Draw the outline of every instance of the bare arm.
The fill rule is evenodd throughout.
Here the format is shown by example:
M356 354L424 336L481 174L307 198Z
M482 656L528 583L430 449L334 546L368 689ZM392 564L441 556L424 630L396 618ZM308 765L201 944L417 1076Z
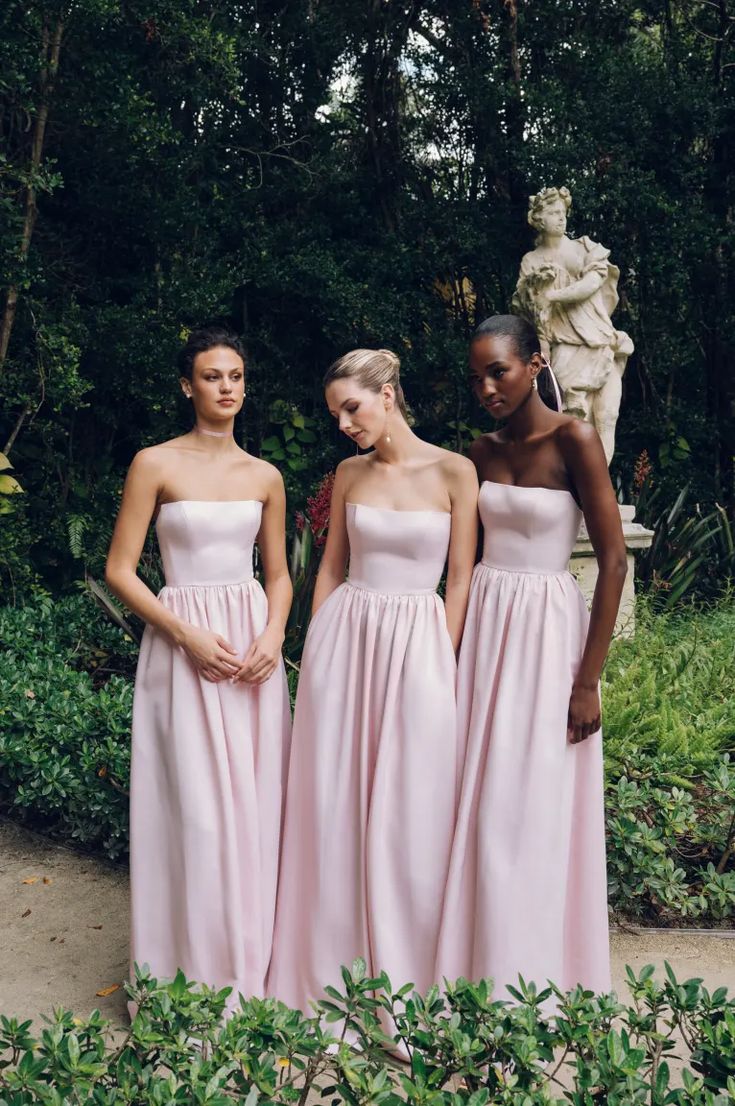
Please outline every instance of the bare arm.
M236 668L232 661L236 650L224 638L185 622L163 605L137 575L137 568L150 522L155 510L161 488L161 470L153 451L145 450L136 456L129 470L106 564L105 579L111 591L131 610L164 635L175 645L181 646L204 677L214 682L232 675Z
M329 528L325 547L316 581L312 606L312 617L319 608L334 590L344 582L347 563L349 555L349 544L345 514L346 475L344 462L337 467L331 499Z
M270 677L280 662L286 623L291 606L293 591L287 565L285 537L285 520L286 500L283 479L274 467L271 471L258 539L264 573L265 591L268 602L268 620L265 630L251 645L235 678L249 683L260 684Z
M448 631L455 651L459 649L465 620L469 591L476 555L478 535L478 481L474 465L463 457L452 458L450 481L450 497L452 506L450 542L448 556L445 604Z
M143 451L134 458L127 475L120 508L106 562L105 580L110 589L126 606L149 624L166 635L172 643L180 645L185 624L159 601L137 575L137 568L151 520L155 511L161 487L160 467L149 451Z
M560 439L565 462L578 492L591 542L598 564L598 576L591 609L589 628L581 662L574 683L570 705L569 725L572 741L582 741L600 727L599 681L612 637L627 569L626 551L618 506L610 479L602 444L594 428L579 420L564 426Z

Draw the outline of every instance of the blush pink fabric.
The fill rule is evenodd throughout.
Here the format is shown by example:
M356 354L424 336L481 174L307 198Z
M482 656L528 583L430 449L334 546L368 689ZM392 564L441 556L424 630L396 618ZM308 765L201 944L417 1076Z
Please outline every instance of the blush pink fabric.
M157 978L170 978L181 968L189 978L217 987L232 986L231 1007L239 995L262 995L272 944L283 789L290 734L290 710L283 664L260 688L225 681L213 684L201 678L182 650L148 626L142 643L135 686L131 794L131 853L132 921L131 962L147 963ZM252 574L253 544L260 525L262 503L248 500L231 502L180 501L161 506L156 526L167 582L158 599L185 620L224 635L242 655L266 626L267 598Z
M448 882L436 970L437 979L493 977L498 995L506 998L505 984L517 984L518 974L543 986L549 978L566 990L580 983L601 992L610 988L601 732L574 746L567 740L567 713L572 685L585 643L589 617L583 597L567 566L582 518L573 497L566 491L485 483L481 486L479 506L485 533L483 559L475 568L458 670L458 710L460 733L467 741L461 798Z
M385 969L395 986L411 981L424 991L433 981L439 920L456 813L457 750L455 688L456 666L442 603L436 592L447 554L451 523L449 514L433 511L397 511L350 503L347 507L350 560L349 579L329 596L311 621L305 646L296 703L273 958L267 991L308 1014L311 999L322 997L326 983L342 988L339 968L362 955L372 976Z

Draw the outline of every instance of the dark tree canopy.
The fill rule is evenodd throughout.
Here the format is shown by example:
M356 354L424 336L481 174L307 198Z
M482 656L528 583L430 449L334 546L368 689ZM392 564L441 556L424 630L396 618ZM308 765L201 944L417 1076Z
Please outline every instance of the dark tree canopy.
M324 412L319 380L330 361L352 346L380 344L401 355L408 399L422 435L458 449L483 422L466 385L466 338L481 316L508 309L521 255L532 243L526 219L527 195L545 184L567 184L574 198L570 230L603 241L622 271L617 325L631 334L637 349L628 366L613 474L628 497L636 457L646 448L658 479L675 489L691 479L697 497L733 508L735 423L733 366L735 194L735 3L731 0L359 0L227 0L75 0L8 0L0 15L0 439L27 494L0 541L4 563L30 555L35 571L56 588L79 576L81 559L95 563L108 536L125 468L138 447L178 432L187 416L177 399L175 353L188 327L224 319L244 334L249 352L249 389L242 440L283 466L295 508L343 449Z

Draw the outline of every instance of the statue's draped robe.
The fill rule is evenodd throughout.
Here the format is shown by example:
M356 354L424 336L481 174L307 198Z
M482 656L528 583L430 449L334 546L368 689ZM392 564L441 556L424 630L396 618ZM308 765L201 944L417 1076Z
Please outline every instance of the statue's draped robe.
M548 343L552 366L565 396L565 405L569 411L575 408L574 393L598 392L614 371L622 376L627 358L634 348L628 335L612 326L611 316L618 303L617 285L620 270L609 261L610 251L585 236L574 241L583 247L584 252L576 271L551 263L538 251L532 251L523 257L512 309L531 320ZM576 303L553 303L550 310L544 310L539 302L537 273L540 268L555 269L554 283L546 286L558 289L567 288L592 272L600 276L602 284L590 297Z

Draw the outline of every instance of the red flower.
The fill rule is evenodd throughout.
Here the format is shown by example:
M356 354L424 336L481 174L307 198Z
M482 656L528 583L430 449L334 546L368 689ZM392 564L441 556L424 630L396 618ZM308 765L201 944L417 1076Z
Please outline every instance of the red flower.
M647 450L644 449L639 455L635 463L633 479L633 484L636 491L640 492L643 486L650 477L652 470L652 465Z
M313 496L307 499L306 516L315 539L315 544L320 547L326 543L326 532L329 525L331 498L335 477L335 473L331 472L324 477Z

